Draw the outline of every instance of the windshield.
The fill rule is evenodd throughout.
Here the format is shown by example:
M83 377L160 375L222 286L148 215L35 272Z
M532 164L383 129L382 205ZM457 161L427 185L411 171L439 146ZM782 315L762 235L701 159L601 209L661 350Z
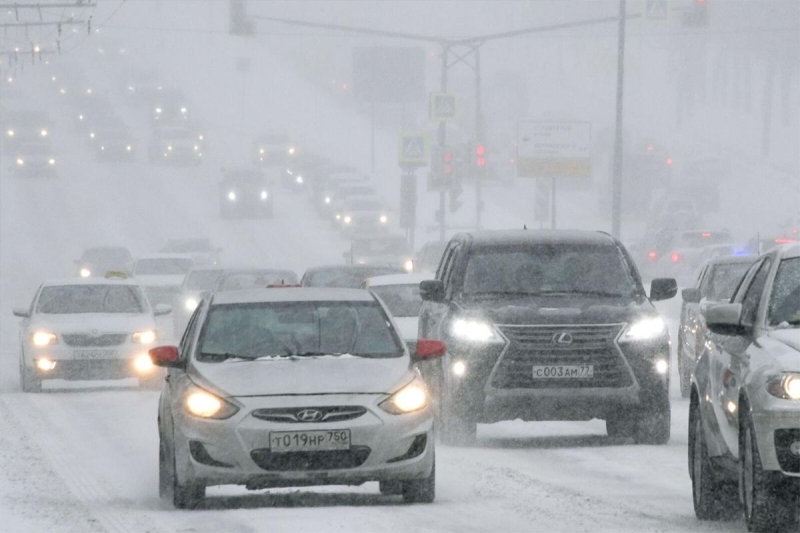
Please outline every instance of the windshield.
M405 274L406 272L399 268L379 266L365 268L351 269L342 268L340 269L327 269L314 272L308 275L304 281L304 286L317 287L346 288L362 288L365 279L376 276L390 274Z
M380 297L387 307L392 315L396 317L419 317L422 303L419 284L410 284L408 285L388 285L371 287L371 291Z
M405 238L394 239L390 238L384 238L382 239L366 239L354 240L352 243L352 252L354 257L376 255L400 255L405 253L408 247Z
M708 280L704 296L716 300L730 300L741 279L750 267L751 263L737 263L732 264L719 264L714 266Z
M216 288L217 291L236 290L255 288L265 288L270 285L280 284L281 285L293 285L298 283L296 275L289 271L276 270L272 271L260 271L235 273L224 275Z
M36 312L46 314L112 313L144 313L145 307L140 288L133 286L95 285L75 285L71 286L55 286L43 288L37 302Z
M201 291L214 289L223 273L222 270L210 270L206 271L193 271L189 273L185 282L185 288L188 290Z
M784 324L800 326L800 257L781 260L773 285L768 308L768 324L774 326Z
M212 307L199 340L198 360L211 361L234 357L248 358L317 355L349 354L364 357L400 357L404 352L380 306L373 302L291 302L219 305Z
M463 295L472 295L487 293L544 294L551 293L579 293L602 294L613 296L631 296L637 291L637 285L623 256L615 246L563 246L539 245L520 252L518 248L501 248L481 250L469 258L464 277Z
M185 275L191 268L193 263L191 259L175 258L161 258L157 259L144 259L137 261L135 268L135 275Z

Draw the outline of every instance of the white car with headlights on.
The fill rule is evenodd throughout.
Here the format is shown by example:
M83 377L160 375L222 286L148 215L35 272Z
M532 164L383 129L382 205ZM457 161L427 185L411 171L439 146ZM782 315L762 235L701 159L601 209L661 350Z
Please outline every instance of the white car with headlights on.
M154 316L170 314L170 306L158 306L152 309L141 287L132 280L87 278L61 281L48 281L40 286L29 308L14 309L14 315L21 318L19 341L21 350L19 364L21 385L24 392L39 392L42 387L42 380L49 379L81 380L138 377L144 387L163 381L163 372L152 366L147 350L160 339Z
M180 337L185 329L188 322L201 300L215 289L224 271L221 267L193 267L184 279L179 292L176 296L173 305L173 331L176 337Z
M223 169L223 177L220 183L219 188L220 215L224 218L272 218L274 213L273 180L269 179L265 173L258 169Z
M43 141L31 142L19 145L13 152L14 158L11 168L15 175L22 177L53 177L57 176L57 160L52 146L48 139Z
M169 368L169 376L159 401L159 494L180 508L195 507L204 500L206 486L236 484L252 489L340 484L356 485L378 480L382 494L401 495L406 502L432 502L435 492L433 416L428 405L428 391L413 363L442 355L446 347L439 341L420 340L414 356L410 356L385 308L369 292L361 290L304 288L269 288L219 293L201 303L190 321L179 347L165 346L149 350L153 363Z
M794 531L798 524L800 504L800 244L786 244L762 256L751 266L728 303L712 306L706 310L707 341L692 376L689 419L689 466L696 516L702 520L732 519L744 514L749 530L756 532Z

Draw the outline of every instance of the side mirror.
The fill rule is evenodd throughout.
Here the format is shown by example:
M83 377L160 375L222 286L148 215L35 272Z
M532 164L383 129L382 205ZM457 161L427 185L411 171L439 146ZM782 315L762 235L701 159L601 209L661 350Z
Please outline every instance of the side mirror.
M154 309L154 316L162 316L167 315L172 313L172 306L165 304L157 304Z
M651 301L659 301L669 299L673 297L677 294L677 283L675 279L671 278L656 278L651 281L650 298Z
M700 289L694 288L687 288L683 289L681 293L683 301L689 303L698 303L701 301L702 297Z
M705 313L705 319L707 326L712 333L729 336L735 336L747 334L748 327L741 325L741 316L742 306L740 303L715 305L708 308Z
M440 280L425 280L420 283L420 296L424 301L439 302L444 301L444 283Z
M445 355L446 351L446 344L442 341L431 339L419 339L416 344L415 359L420 360L427 360L441 357Z
M14 316L22 318L26 318L30 316L30 313L28 308L13 308L12 312Z
M157 366L171 368L181 368L184 366L182 361L180 361L180 356L178 348L175 346L162 346L156 348L150 349L148 353L153 364Z

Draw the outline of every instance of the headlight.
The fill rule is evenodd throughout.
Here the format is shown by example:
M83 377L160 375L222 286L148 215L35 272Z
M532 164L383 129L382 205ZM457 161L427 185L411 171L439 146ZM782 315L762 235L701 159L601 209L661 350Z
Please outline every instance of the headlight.
M379 404L382 409L388 413L397 415L415 412L425 408L427 404L427 392L424 384L420 379L416 379Z
M385 215L381 215L379 219L380 223L385 224L388 222L388 217Z
M414 269L414 264L413 260L409 259L404 262L404 268L407 272L412 273L413 273Z
M184 305L186 309L187 310L191 312L195 310L199 304L198 300L194 298L187 298L184 304Z
M160 114L162 113L162 109L160 108L156 108L155 110L156 114Z
M152 330L143 330L145 331L135 332L132 336L132 340L134 343L145 344L151 344L156 341L157 336L156 332Z
M800 373L784 373L786 374L772 377L766 381L766 389L773 396L784 399L796 400L800 400Z
M168 145L167 148L168 151L172 151L173 149L174 148L170 145Z
M193 387L187 393L185 399L185 406L188 413L199 418L224 419L230 418L238 411L237 407L221 398L197 387Z
M36 346L41 347L56 344L58 343L57 336L53 333L41 331L37 331L31 335L31 342Z
M235 202L237 197L235 191L230 191L227 196L228 200L232 202Z
M665 359L660 358L655 361L654 367L657 373L662 375L667 373L669 369L669 362Z
M462 361L455 361L452 366L451 369L454 375L458 376L462 376L466 373L467 367L466 369L466 364Z
M24 165L24 160L22 158L18 158L16 161L17 165L21 166Z
M127 145L126 148L127 151L131 151L132 150L132 146L131 145Z
M268 198L268 193L266 190L262 190L264 191L261 191L260 196L261 200L267 200Z
M136 357L133 362L133 366L138 373L147 373L153 370L154 365L149 355L145 353L146 354L141 354Z
M302 176L298 175L295 180L297 184L303 184L304 182L304 180Z
M36 367L40 370L45 371L49 371L54 370L56 366L56 362L46 358L41 358L36 360Z
M336 220L341 220L341 216L340 214L336 214L335 216Z
M288 150L288 154L290 155L294 155L296 151L295 147L290 147Z
M87 268L81 268L80 271L80 276L85 278L91 276L91 270Z
M187 113L187 109L184 107L183 106L180 110L181 113L183 114Z
M265 152L266 151L262 148L260 149L259 150L259 154L263 155Z
M331 203L331 199L330 197L326 197L324 201L325 201L326 204L330 204Z
M40 132L41 137L47 137L48 133L48 130L44 129L43 128Z
M48 160L48 164L52 166L53 164L54 166L56 162L55 159L52 158Z
M451 335L457 339L470 342L481 343L486 343L490 342L494 343L503 342L501 337L497 334L493 327L488 323L477 320L465 319L457 319L452 323L451 330Z
M349 216L345 216L344 219L343 218L345 224L350 224L352 222L352 218Z
M82 121L84 120L84 115L80 114L78 117L79 120Z
M15 135L15 131L13 129L9 129L7 132L7 134L9 137L13 137Z
M667 333L667 328L665 323L661 317L653 317L639 320L628 326L622 338L623 341L628 340L632 341L645 340L649 340L657 338Z
M198 151L199 150L199 146L198 145L194 145L193 147L194 151Z
M90 134L90 138L94 139L96 135L94 134L96 133L92 132Z

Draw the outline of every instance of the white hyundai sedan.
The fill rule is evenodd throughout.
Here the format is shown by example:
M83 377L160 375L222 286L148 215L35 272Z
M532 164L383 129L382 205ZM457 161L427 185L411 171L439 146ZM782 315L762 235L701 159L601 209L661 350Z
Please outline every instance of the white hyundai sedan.
M154 316L170 314L170 306L158 306L153 310L140 286L131 280L91 278L61 281L48 281L40 286L29 308L14 309L14 315L23 319L20 324L20 378L23 392L40 392L43 379L65 379L70 380L138 378L143 386L159 382L164 373L153 367L147 351L159 338Z
M356 485L378 480L382 494L401 495L406 502L433 502L435 492L433 418L425 385L414 365L419 360L441 356L446 349L442 342L421 340L412 358L385 308L371 293L362 290L315 288L267 288L218 293L201 303L190 320L179 347L165 346L149 350L153 363L170 369L159 403L159 494L180 508L195 507L203 501L207 485L240 484L249 489L339 484Z

